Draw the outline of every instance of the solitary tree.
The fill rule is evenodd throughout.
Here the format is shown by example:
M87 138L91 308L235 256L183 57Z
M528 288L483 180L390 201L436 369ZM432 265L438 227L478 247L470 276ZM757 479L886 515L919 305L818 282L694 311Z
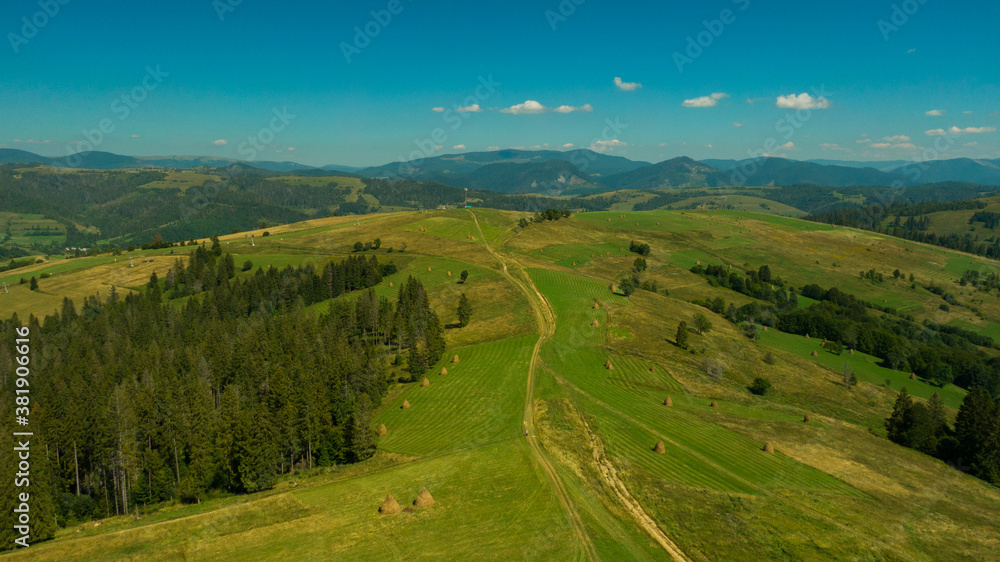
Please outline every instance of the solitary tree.
M677 345L682 348L687 348L688 336L688 329L686 321L681 321L678 326L676 335L675 340Z
M619 286L620 291L624 296L629 297L635 292L636 288L636 284L632 277L626 277L620 281Z
M38 282L37 280L34 276L30 278L30 282L29 289L32 291L37 291L38 289Z
M463 293L460 298L457 310L458 317L460 326L463 327L467 326L471 318L472 310L471 304L465 294Z
M637 257L634 261L634 269L638 272L645 271L647 268L647 263L645 259L641 257Z
M693 321L694 325L699 334L703 334L711 330L713 326L712 322L709 320L707 316L701 313L697 313L694 317Z
M364 245L362 242L358 241L353 246L354 252L360 252L364 250Z
M463 284L465 283L469 275L469 273L467 270L463 270L460 275L460 279Z

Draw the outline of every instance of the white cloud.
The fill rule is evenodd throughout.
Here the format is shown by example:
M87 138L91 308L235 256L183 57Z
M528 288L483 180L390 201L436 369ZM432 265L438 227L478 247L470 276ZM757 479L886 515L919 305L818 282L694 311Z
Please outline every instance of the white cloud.
M915 48L911 49L910 49L906 52L909 54L911 54L917 51L917 49Z
M868 144L872 142L871 139L865 138L855 141L857 142L855 143L862 144Z
M975 134L991 133L997 131L996 127L972 127L960 128L956 126L952 126L949 130L941 129L934 129L925 131L926 136L942 136L950 134L952 135Z
M694 108L702 108L713 107L717 105L719 100L730 97L729 95L724 93L714 93L709 96L705 96L686 100L682 103L683 107Z
M964 146L969 147L973 147L978 146L979 143L977 142L969 142L964 144Z
M560 147L564 149L569 149L574 148L575 145L572 143L567 143L563 145Z
M934 117L939 116L943 116L948 112L945 110L940 110L934 109L936 110L930 110L925 112L925 115Z
M431 111L441 113L445 111L445 108L443 107L433 107L431 110Z
M213 141L212 144L218 146L223 146L228 144L228 141L224 139L220 139Z
M634 91L642 88L642 84L635 82L625 82L619 77L614 77L614 83L620 90L625 91Z
M500 147L498 146L490 146L486 149L489 151L496 151L500 150Z
M711 144L707 144L706 146L705 144L705 147L711 149L715 147Z
M611 140L604 140L596 141L590 148L595 151L601 152L602 151L609 151L613 150L617 148L628 146L627 143L621 141L617 139Z
M732 126L734 127L732 128L741 128L744 126L743 124L738 122L734 122Z
M465 144L460 144L453 146L453 150L466 150L467 148Z
M879 142L881 143L874 143L870 145L871 148L880 149L888 148L891 147L891 143L883 142Z
M483 111L479 104L474 104L464 107L460 107L456 110L461 113L477 113Z
M132 136L131 134L131 138L136 139L142 138L142 136L137 134L133 134Z
M592 112L593 108L590 104L586 104L579 107L564 105L554 108L553 112L554 111L560 113L571 113L576 111L583 112Z
M501 113L514 114L514 115L529 114L537 114L545 112L547 108L539 102L532 100L527 100L523 103L519 104L501 110Z
M797 95L793 94L786 96L778 96L775 106L784 109L794 109L798 110L811 109L828 109L831 105L830 101L824 97L814 98L809 93L804 93Z
M435 145L434 147L435 151L439 151L443 149L445 147L442 145Z
M49 144L53 141L49 140L43 140L29 139L25 140L19 139L13 139L15 143L38 144Z
M836 143L824 143L820 145L822 150L827 151L849 151L849 149L842 147Z
M963 111L963 114L969 115L973 114L973 111L969 110L965 110L967 111Z
M917 146L912 143L908 142L904 142L906 143L901 143L893 145L892 148L897 149L914 149L918 148Z
M286 149L286 150L290 152L294 152L296 149L296 147L290 146Z
M794 143L790 141L779 147L780 149L791 150L797 150L797 148Z
M896 135L894 136L885 137L881 140L885 142L896 143L900 143L911 142L911 137L904 135Z

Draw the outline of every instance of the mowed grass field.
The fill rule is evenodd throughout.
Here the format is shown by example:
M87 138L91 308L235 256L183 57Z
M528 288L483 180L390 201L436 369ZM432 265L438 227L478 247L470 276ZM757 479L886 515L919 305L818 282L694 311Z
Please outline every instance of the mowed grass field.
M604 327L606 315L603 306L625 305L623 297L613 297L603 281L543 270L531 270L532 278L554 308L558 320L556 332L543 349L542 358L556 376L564 379L579 393L611 453L668 482L730 493L750 493L779 488L854 494L851 488L823 473L780 455L768 455L762 451L763 444L714 424L701 416L711 412L711 398L689 396L664 367L633 357L621 356L606 348L604 328L589 326L594 317ZM664 456L651 451L658 440L664 440L667 451ZM673 401L673 408L662 404L669 395ZM725 401L719 401L719 411L726 411ZM597 311L591 307L594 302L602 303ZM611 361L613 371L605 367L605 361ZM779 416L786 421L792 421L792 416Z
M407 384L405 389L387 403L377 422L386 426L388 432L380 441L379 447L386 451L418 456L435 455L455 450L477 447L497 441L524 438L521 412L526 396L526 380L529 361L537 336L524 336L511 339L457 349L449 349L444 360L433 367L426 377L431 386L423 387L419 382ZM405 399L410 405L409 409L400 409ZM450 362L456 353L459 357L459 363ZM439 374L442 368L448 369L446 375Z

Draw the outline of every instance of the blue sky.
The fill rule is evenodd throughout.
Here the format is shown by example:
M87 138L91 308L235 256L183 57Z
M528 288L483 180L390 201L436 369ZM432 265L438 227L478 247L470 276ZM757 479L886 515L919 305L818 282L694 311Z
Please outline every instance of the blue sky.
M0 145L57 157L84 148L134 155L197 155L321 164L371 165L416 156L509 147L589 147L635 159L658 161L681 155L697 158L739 158L766 153L790 157L871 160L1000 156L1000 7L994 0L953 4L938 0L853 0L823 3L751 0L716 0L701 2L609 2L605 0L481 1L362 0L354 2L231 0L90 3L79 0L7 0L0 9Z

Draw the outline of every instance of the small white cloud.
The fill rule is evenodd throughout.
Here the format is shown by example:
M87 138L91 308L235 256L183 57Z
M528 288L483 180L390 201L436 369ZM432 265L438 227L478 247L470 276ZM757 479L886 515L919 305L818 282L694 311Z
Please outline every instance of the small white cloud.
M969 110L965 110L967 111L963 111L963 114L968 115L972 115L973 113L973 111Z
M908 142L903 142L905 143L901 143L893 145L892 148L897 149L914 149L918 148L917 146L912 143Z
M575 145L572 143L567 143L563 145L560 147L564 149L569 149L574 148Z
M483 111L479 104L474 104L464 107L460 107L456 110L461 113L477 113Z
M824 143L820 145L822 150L835 151L840 150L844 150L839 144L835 143Z
M228 141L224 139L220 139L213 141L212 144L218 146L223 146L228 144Z
M435 151L439 151L443 149L445 147L442 145L435 145L434 148Z
M637 82L625 82L619 77L614 77L614 83L620 90L625 91L634 91L642 88L642 84Z
M628 146L628 144L617 139L612 140L604 140L596 141L590 148L595 151L601 152L602 151L611 151L617 148Z
M712 144L709 144L705 145L705 147L710 149L714 148Z
M787 96L778 96L775 106L779 108L801 110L810 109L828 109L831 105L830 101L824 97L814 98L808 93L804 93L796 95L792 94Z
M664 147L668 146L668 143L664 142L663 143L659 143L659 145L657 146Z
M964 146L969 147L974 147L979 145L979 143L977 142L967 142L969 143L965 143Z
M132 133L131 138L136 139L142 138L142 136L137 134L133 134Z
M586 104L579 107L564 105L554 108L553 111L560 113L585 112L592 112L593 108L590 104Z
M862 144L868 144L872 142L871 139L865 138L855 141L857 142L855 143Z
M881 143L874 143L870 145L871 148L880 149L889 148L891 145L891 143L883 142L879 142Z
M743 124L738 122L735 122L732 124L733 128L741 128L744 126Z
M441 113L445 111L445 108L443 107L433 107L431 110L431 111Z
M729 95L724 93L714 93L709 96L704 96L687 100L682 103L682 107L695 108L705 108L717 106L719 101L729 97Z
M453 145L453 150L466 150L466 148L467 148L465 144L459 144L454 146Z
M895 143L910 142L911 138L905 135L894 135L896 136L883 137L882 141L891 143Z
M500 147L498 146L490 146L486 149L489 151L496 151L500 150Z
M930 136L943 136L947 134L947 132L943 129L938 128L940 129L934 129L925 131L925 135Z
M779 148L787 150L797 150L797 148L794 143L794 142L789 141L780 147Z
M539 102L532 100L527 100L523 103L519 104L501 110L501 113L514 114L514 115L531 114L539 114L544 112L548 109Z
M296 149L296 147L291 146L286 149L286 150L290 152L294 152Z
M945 110L940 110L934 109L936 110L930 110L925 112L925 115L935 117L939 116L943 116L948 112Z
M917 49L915 48L911 49L910 49L906 52L909 54L911 54L917 51Z

